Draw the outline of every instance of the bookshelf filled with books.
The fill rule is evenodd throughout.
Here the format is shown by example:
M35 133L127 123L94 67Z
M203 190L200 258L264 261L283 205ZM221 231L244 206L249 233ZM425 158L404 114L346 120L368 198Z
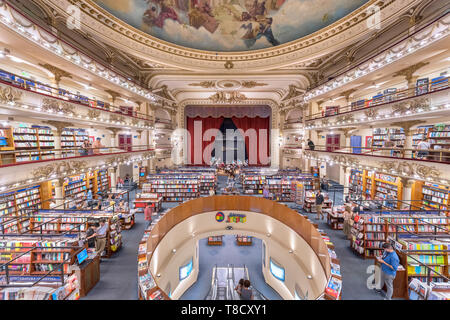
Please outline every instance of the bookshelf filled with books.
M364 190L363 189L363 178L365 175L363 170L353 169L351 169L349 180L349 193L353 196L355 196L363 194Z
M61 136L61 149L75 149L80 146L81 146L84 140L85 139L89 139L89 137L87 131L83 129L77 129L65 128L62 133ZM63 155L66 157L72 157L77 155L77 152L74 150L66 150L68 151L63 151Z
M0 151L12 151L15 149L14 142L13 129L10 127L4 127L0 125ZM0 153L0 165L3 165L15 163L15 155L10 153Z
M108 190L109 188L109 179L107 170L99 170L96 172L97 176L97 192L104 192Z
M402 246L402 250L397 251L401 262L407 269L406 278L407 276L406 282L407 284L413 281L427 282L429 280L434 283L441 283L446 282L444 277L448 278L450 277L449 262L449 251L450 243L445 240L435 240L424 238L419 239L402 239L398 241Z
M373 181L374 182L372 199L379 200L383 202L383 206L393 209L401 209L401 204L398 200L403 200L403 184L400 178L396 176L385 174L375 173Z
M19 127L15 127L13 132L15 151L25 151L21 153L16 153L16 162L34 161L39 160L45 160L54 158L54 153L55 145L53 133L51 129L47 127L27 126L23 126Z
M149 205L152 211L152 215L160 211L163 199L163 198L156 193L151 193L147 191L151 190L151 189L149 184L144 184L142 189L142 193L140 193L136 194L136 197L134 201L133 200L134 205L134 209L138 212L143 213L145 208Z
M70 266L75 263L75 255L78 242L67 238L36 240L30 238L16 239L7 240L0 240L0 260L2 264L17 258L14 262L8 265L8 271L9 275L27 276L45 275L51 271L55 271L55 274L61 274L61 271L66 275L70 275L72 272ZM5 275L7 270L1 270L0 274ZM62 265L62 270L59 272L61 263Z
M171 176L150 176L147 181L143 186L143 193L155 193L162 197L164 202L182 202L200 197L199 185L199 181L197 178L193 178L192 175L180 175L176 174Z
M448 210L449 206L449 200L450 186L441 185L427 182L422 183L422 194L423 206L427 209L432 210L436 209L443 210ZM447 214L448 216L448 211Z
M447 234L449 229L449 220L443 217L425 213L421 215L416 214L411 215L407 212L404 214L381 214L377 213L357 215L353 217L352 222L351 237L350 246L354 252L365 258L369 258L381 255L383 251L382 244L387 241L389 237L396 238L396 234L400 237L404 236L413 235L425 236L431 234Z
M26 221L23 219L11 219L14 217L27 214L34 214L42 207L41 189L40 185L30 187L3 194L0 194L0 222L4 222L2 232L7 233L20 232L22 228L26 227ZM46 195L43 199L47 199Z
M66 210L57 210L52 209L48 210L40 210L36 216L29 218L27 232L31 234L55 234L66 233L77 234L80 232L86 232L89 227L93 226L102 219L105 219L108 225L108 230L105 250L106 252L106 256L109 257L115 252L119 250L122 246L122 229L119 215L111 212L98 211Z

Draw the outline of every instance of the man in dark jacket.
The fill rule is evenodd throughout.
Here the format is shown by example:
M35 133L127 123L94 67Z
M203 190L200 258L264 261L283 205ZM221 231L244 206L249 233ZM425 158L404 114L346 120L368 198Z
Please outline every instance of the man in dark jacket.
M316 195L316 202L317 219L321 219L320 218L324 219L324 216L322 212L322 208L324 200L324 198L320 191L321 190L319 190Z
M308 138L307 143L308 145L310 150L314 150L315 148L315 144L309 139Z

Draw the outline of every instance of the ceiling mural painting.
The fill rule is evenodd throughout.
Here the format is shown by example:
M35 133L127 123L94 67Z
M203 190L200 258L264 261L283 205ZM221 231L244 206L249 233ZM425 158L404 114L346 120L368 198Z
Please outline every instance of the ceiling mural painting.
M178 45L194 49L220 52L247 51L268 48L296 40L315 32L341 19L368 2L368 0L119 0L94 0L97 4L118 18L132 26L162 40Z

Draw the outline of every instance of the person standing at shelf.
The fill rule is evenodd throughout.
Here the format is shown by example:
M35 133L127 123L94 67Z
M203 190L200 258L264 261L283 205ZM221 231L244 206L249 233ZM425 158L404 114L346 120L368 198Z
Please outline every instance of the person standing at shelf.
M93 201L93 196L92 191L90 188L87 192L86 197L87 201L87 205L89 208L92 207Z
M93 150L93 154L98 154L102 153L100 151L101 148L105 148L104 147L101 142L101 138L100 137L96 137L98 138L96 139L92 146Z
M429 142L426 141L428 140L424 138L418 143L417 148L418 149L417 156L420 159L426 159L429 153L429 151L428 151L431 147Z
M383 243L384 252L382 257L377 257L378 262L381 263L381 280L379 283L379 287L375 290L380 293L385 284L387 289L385 300L391 300L393 293L393 282L396 276L396 274L399 264L399 258L395 251L390 243Z
M89 155L89 150L91 146L89 141L88 139L84 139L84 140L81 146L80 154L81 156L85 156Z
M387 156L391 156L391 149L395 147L395 145L393 141L388 137L386 141L384 143L384 148L386 148L382 151L382 155Z
M97 253L101 256L102 256L105 250L107 238L108 227L108 223L106 223L105 219L101 219L100 221L100 225L99 226L94 234L96 238L96 247Z
M210 188L209 193L210 196L214 196L215 194L214 188Z
M307 139L307 143L310 150L314 150L315 149L315 145L313 141L309 139Z
M151 222L152 220L152 215L153 211L151 206L148 202L144 210L144 214L145 220Z
M349 208L347 206L343 214L344 221L343 226L343 232L347 239L350 239L351 235L351 226L350 221L352 217L352 214Z
M263 189L263 197L267 199L267 197L268 199L270 194L268 186L266 184Z
M118 177L117 182L117 186L115 187L119 188L123 188L124 184L124 180L120 177Z
M243 289L242 287L240 295L241 299L242 300L253 300L254 298L253 292L251 288L250 290L250 286L251 284L249 280L244 280Z
M324 200L324 198L322 194L319 189L316 195L316 200L315 200L317 216L318 221L320 219L324 219L324 216L322 212L322 208Z
M90 225L86 232L87 239L86 237L86 239L88 244L88 248L95 248L96 241L95 236L94 237L95 232L94 228L91 226ZM99 224L96 224L95 227L99 227Z

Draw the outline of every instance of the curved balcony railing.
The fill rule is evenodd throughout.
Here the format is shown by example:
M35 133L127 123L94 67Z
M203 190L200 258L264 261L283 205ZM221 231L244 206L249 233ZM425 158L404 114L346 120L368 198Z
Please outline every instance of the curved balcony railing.
M35 81L15 74L0 70L0 83L4 84L23 90L37 94L51 97L94 109L108 112L118 114L122 116L130 117L148 121L152 121L152 116L136 111L131 111L127 109L113 106L109 103L98 100L94 100L82 95L73 93L61 88L55 88L50 85Z
M177 225L185 220L200 214L213 211L223 211L227 210L256 212L260 214L265 215L277 220L290 228L300 237L304 239L317 256L319 263L316 268L321 268L328 280L331 275L331 260L327 246L320 233L306 218L299 214L294 210L282 204L264 198L245 196L214 196L212 197L203 197L188 201L168 211L151 230L146 241L147 245L147 259L149 266L154 253L163 238ZM158 279L148 269L148 271L154 279ZM158 288L167 296L163 289Z
M90 158L94 157L124 153L154 151L154 149L145 145L143 146L127 146L123 148L114 147L92 148L83 148L79 147L59 149L37 149L14 151L0 151L0 168L28 164L33 163L72 159L77 158ZM15 161L19 158L23 158L25 157L29 157L29 161Z
M316 145L313 149L308 148L304 151L330 152L335 153L342 153L360 156L365 156L382 157L387 158L409 160L445 163L450 163L450 149L419 149L395 148L373 147L349 147L345 146L335 149L329 146Z
M314 120L326 118L338 115L341 115L356 111L367 110L372 108L399 102L416 97L426 97L431 94L449 89L450 85L449 81L449 77L441 79L437 84L432 83L427 85L418 86L408 89L391 93L381 94L375 96L368 100L363 99L353 102L346 106L340 106L336 109L329 112L328 114L326 110L304 117L306 121L309 122Z

